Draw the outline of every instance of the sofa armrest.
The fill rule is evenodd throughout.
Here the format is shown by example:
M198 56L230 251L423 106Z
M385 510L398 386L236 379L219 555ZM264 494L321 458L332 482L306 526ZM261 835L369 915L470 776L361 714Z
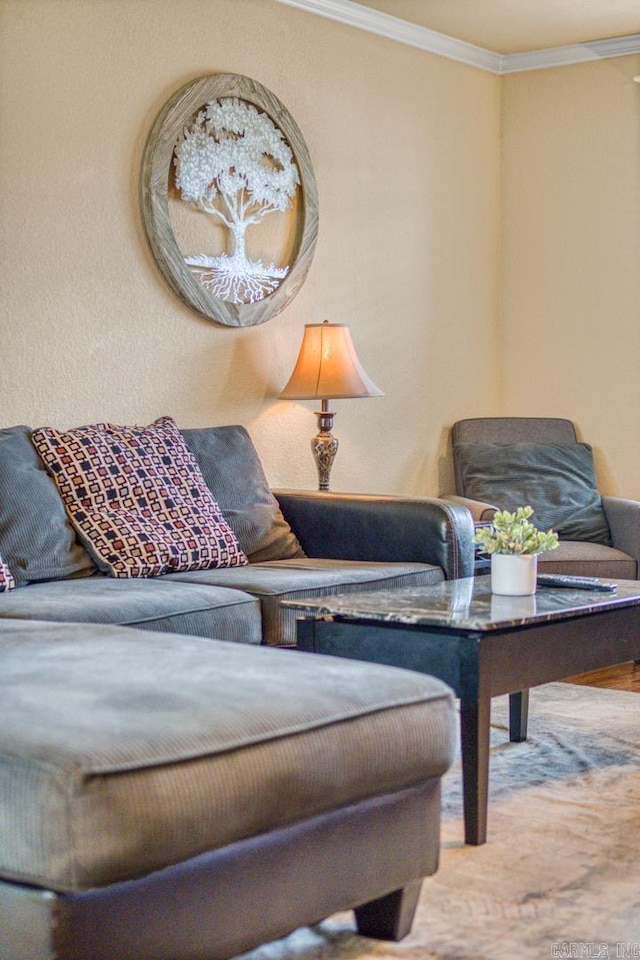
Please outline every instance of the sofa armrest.
M608 496L602 496L602 504L609 526L612 542L614 547L630 555L638 562L640 571L640 501L636 501Z
M463 506L471 512L474 523L484 522L488 522L492 520L495 512L501 508L487 502L474 500L454 494L443 494L441 498L448 502Z
M308 491L274 490L282 511L306 554L311 557L388 562L423 562L441 567L447 579L472 576L474 559L473 524L470 513L462 506L435 499L386 495L342 494Z

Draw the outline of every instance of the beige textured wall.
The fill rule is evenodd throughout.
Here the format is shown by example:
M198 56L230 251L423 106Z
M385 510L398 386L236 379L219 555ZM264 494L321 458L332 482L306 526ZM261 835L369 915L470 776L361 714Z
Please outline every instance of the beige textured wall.
M0 0L0 255L3 269L0 308L0 422L67 427L95 420L140 424L171 413L182 426L243 422L254 437L272 484L313 487L317 481L308 443L316 428L313 403L284 403L275 399L294 363L304 323L331 319L349 323L364 367L385 392L384 399L337 401L335 432L342 444L333 472L334 488L436 494L441 486L448 425L460 416L497 412L498 394L495 352L498 293L500 79L479 71L265 0ZM260 81L284 102L305 135L317 176L320 201L320 239L307 281L290 307L262 326L238 330L210 324L188 311L166 287L147 248L138 208L138 172L145 138L158 111L177 88L202 74L240 73Z
M607 492L640 500L640 85L631 79L640 72L640 56L628 57L510 76L504 79L503 146L503 289L501 357L504 390L500 407L507 414L564 416L577 422L581 438L593 444L601 487Z

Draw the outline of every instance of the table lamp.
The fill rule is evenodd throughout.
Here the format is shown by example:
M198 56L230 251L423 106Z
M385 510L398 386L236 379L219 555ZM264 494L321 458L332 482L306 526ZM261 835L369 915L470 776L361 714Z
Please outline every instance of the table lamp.
M358 360L348 327L343 324L324 323L306 325L297 361L291 377L280 395L280 399L321 399L321 411L316 411L319 433L310 441L318 473L319 484L318 490L329 491L330 472L338 447L338 441L331 433L335 413L329 409L329 399L356 398L383 396L383 392L371 381Z

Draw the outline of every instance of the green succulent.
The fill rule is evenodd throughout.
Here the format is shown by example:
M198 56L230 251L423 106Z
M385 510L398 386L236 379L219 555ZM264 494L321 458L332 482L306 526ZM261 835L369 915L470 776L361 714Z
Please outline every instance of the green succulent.
M554 549L558 546L558 536L552 529L545 532L538 530L529 520L534 511L531 506L518 507L515 512L503 511L496 511L490 526L478 529L473 538L475 543L481 544L483 551L490 554L535 554Z

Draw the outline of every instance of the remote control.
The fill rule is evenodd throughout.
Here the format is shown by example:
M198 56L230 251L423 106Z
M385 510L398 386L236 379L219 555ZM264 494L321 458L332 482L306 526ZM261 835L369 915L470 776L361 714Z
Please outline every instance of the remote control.
M592 590L608 592L616 590L617 584L604 581L598 578L585 576L577 576L557 574L546 574L542 573L537 575L537 584L540 586Z

